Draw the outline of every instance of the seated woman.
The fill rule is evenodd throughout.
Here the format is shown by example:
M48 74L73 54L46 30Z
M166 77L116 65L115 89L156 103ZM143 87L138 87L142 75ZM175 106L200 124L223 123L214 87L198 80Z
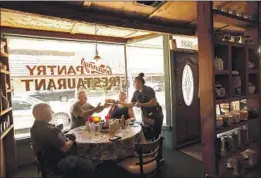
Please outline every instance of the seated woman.
M127 97L125 92L121 91L119 94L119 100L120 101L117 101L116 101L112 99L108 99L104 102L109 103L116 103L112 105L108 113L108 115L112 118L121 118L122 116L123 115L126 120L130 118L134 118L134 112L132 107L128 107L124 106L121 104L118 103L120 102L126 102Z

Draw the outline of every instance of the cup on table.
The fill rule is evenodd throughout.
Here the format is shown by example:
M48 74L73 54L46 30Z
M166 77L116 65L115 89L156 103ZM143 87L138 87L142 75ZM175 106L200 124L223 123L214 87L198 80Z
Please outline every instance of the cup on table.
M86 131L90 131L91 130L90 127L90 122L88 121L85 122Z

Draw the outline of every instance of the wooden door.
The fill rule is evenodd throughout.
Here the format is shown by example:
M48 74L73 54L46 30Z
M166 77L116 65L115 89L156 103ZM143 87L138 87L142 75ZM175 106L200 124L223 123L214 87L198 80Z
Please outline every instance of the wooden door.
M201 132L200 131L200 114L199 91L198 68L198 64L197 53L193 51L180 51L174 50L176 51L172 51L172 59L174 67L174 85L175 102L174 117L175 121L174 123L175 130L174 134L175 140L174 146L177 148L199 141L200 141Z

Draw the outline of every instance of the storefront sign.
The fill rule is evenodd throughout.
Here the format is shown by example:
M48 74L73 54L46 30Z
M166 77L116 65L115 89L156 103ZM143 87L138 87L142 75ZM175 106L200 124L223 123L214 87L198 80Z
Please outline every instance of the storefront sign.
M66 89L85 88L83 89L92 88L104 88L110 90L114 86L119 86L124 77L116 76L112 76L112 71L110 67L103 64L98 65L93 62L86 62L83 57L81 61L81 65L77 66L43 65L36 66L36 65L32 66L26 65L30 76L39 76L39 79L27 79L21 80L25 85L26 91L37 90ZM44 78L44 76L51 76L56 75L60 76L55 78L51 79ZM95 75L104 75L100 77L87 77L83 75ZM82 75L85 77L77 78L76 79L75 75ZM66 78L62 78L62 76L66 76ZM72 76L72 78L68 78L68 76ZM34 86L34 88L31 87Z

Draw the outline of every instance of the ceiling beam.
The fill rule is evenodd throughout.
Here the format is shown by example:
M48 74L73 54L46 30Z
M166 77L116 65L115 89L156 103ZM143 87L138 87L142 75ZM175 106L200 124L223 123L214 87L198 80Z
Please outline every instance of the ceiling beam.
M165 2L163 3L158 7L150 14L144 19L149 19L150 18L163 7L169 2Z
M126 44L127 40L128 39L113 37L103 36L99 36L83 34L73 34L62 32L43 31L41 30L34 30L18 28L1 27L1 33L4 34L9 34L22 36L26 36L48 38L62 39L73 40L88 41L92 41L92 42L97 40L98 42L113 43L122 44Z
M38 14L55 17L57 17L74 20L80 22L98 23L101 24L114 26L126 28L130 28L149 31L156 32L175 34L194 35L195 33L195 29L190 29L186 26L179 27L173 24L164 24L160 21L156 23L148 20L140 21L138 19L122 18L121 16L115 17L117 16L111 16L111 14L99 13L91 12L81 7L72 5L68 6L68 4L61 2L18 2L14 3L5 1L7 2L0 2L1 7L20 11Z
M127 44L130 44L146 40L153 38L155 38L160 36L163 34L146 34L148 35L144 35L136 37L129 38L127 41Z

